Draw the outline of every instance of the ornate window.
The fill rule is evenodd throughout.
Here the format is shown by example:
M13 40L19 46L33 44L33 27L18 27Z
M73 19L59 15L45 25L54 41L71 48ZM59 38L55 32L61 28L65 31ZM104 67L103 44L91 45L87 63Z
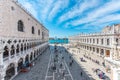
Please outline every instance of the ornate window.
M91 46L90 48L90 52L92 50Z
M38 30L38 35L40 35L40 30Z
M97 53L99 53L99 48L97 48Z
M27 49L29 49L29 43L27 43Z
M95 52L95 48L93 46L93 52Z
M103 44L104 43L102 38L101 40L101 44Z
M35 33L34 26L32 26L32 34L34 34Z
M8 48L9 47L5 46L3 54L3 58L10 56L9 55Z
M107 45L109 45L110 44L110 40L108 38L107 40Z
M16 54L17 53L19 53L19 44L17 44Z
M101 49L101 53L99 54L104 55L104 51L105 50Z
M91 40L90 38L90 42L91 44Z
M13 44L11 47L11 55L14 55L15 53L15 48Z
M26 50L26 44L24 44L24 50Z
M95 39L93 39L93 43L95 43Z
M11 10L15 10L16 9L12 6L11 5Z
M24 30L24 25L22 21L20 19L18 22L18 31L19 31L23 32Z
M97 39L97 44L99 44L99 39Z
M89 50L89 47L87 45L87 50Z
M23 51L23 44L21 44L21 51Z

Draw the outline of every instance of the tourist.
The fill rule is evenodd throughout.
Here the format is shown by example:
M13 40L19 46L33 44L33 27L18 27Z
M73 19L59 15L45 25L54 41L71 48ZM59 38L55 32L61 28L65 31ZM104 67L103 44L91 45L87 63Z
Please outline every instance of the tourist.
M64 59L64 57L61 58Z
M53 70L56 70L56 65L54 65L53 68Z
M64 77L65 76L65 72L63 70L62 76Z
M72 59L72 64L74 62Z
M70 62L69 65L72 66L72 62Z
M83 74L81 71L80 75L82 76Z
M105 62L102 62L102 64L105 68Z
M60 65L60 69L62 66L62 62Z

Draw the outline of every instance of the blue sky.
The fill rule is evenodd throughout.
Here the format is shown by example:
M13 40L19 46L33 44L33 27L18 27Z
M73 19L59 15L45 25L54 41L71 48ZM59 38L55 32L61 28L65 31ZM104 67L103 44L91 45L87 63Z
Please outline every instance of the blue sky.
M49 29L50 35L50 37L56 37L54 36L61 37L66 37L80 33L83 33L100 32L102 29L103 28L108 25L116 24L120 23L120 0L18 0L18 2L22 4L35 18L39 21L48 29Z

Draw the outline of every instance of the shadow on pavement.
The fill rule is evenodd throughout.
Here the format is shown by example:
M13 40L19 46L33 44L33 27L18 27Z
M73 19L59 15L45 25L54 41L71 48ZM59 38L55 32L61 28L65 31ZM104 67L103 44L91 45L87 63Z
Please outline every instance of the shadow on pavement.
M69 68L74 80L95 80L89 73L88 75L88 71L86 71L84 67L81 65L75 60L74 59L72 55L70 54L72 53L70 53L66 50L67 49L61 46L58 47L63 49L62 54L64 55L65 59L66 62ZM73 60L73 62L71 66L68 64L72 61L70 60ZM82 61L85 62L87 61ZM71 59L70 57L71 55Z

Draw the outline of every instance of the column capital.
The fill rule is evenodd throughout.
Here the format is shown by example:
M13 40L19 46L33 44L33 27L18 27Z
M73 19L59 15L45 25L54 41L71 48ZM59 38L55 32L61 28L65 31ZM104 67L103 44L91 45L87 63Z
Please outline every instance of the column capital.
M4 50L0 50L0 65L4 64L3 63L3 54Z
M4 50L0 49L0 54L4 52Z
M5 68L4 70L4 65L1 65L0 63L0 73L4 72Z

